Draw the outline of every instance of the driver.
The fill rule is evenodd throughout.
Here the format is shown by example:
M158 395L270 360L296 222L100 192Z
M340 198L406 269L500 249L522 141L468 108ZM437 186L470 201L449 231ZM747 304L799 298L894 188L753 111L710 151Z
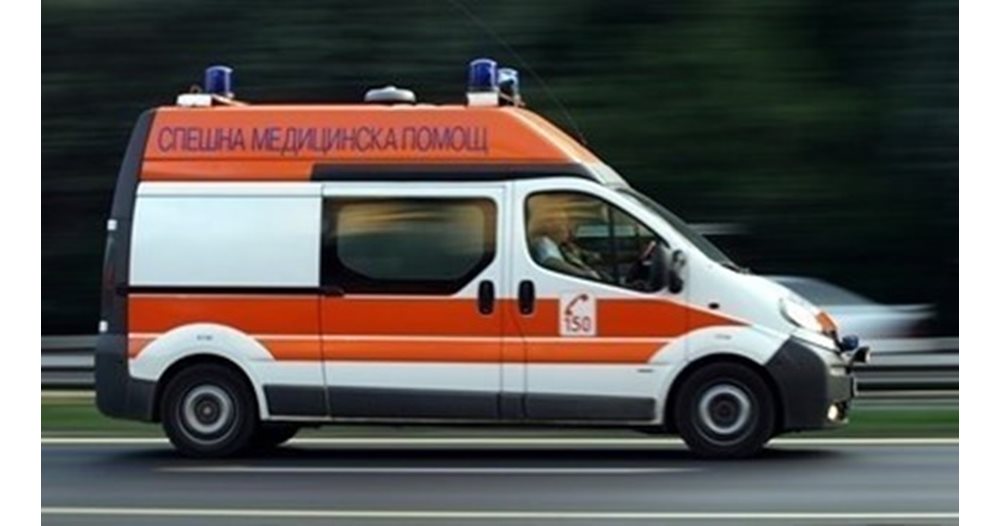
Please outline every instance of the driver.
M588 260L593 262L600 256L585 251L572 241L572 223L566 210L561 207L545 207L532 215L529 224L529 237L533 257L542 265L555 270L583 277L600 280L604 280L604 276L588 264Z

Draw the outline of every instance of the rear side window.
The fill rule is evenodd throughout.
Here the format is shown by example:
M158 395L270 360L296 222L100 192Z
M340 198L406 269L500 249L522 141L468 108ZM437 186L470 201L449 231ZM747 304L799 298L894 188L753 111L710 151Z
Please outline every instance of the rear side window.
M319 227L321 204L319 197L291 197L154 195L139 197L136 203L131 251L131 286L212 287L316 287L319 261Z
M496 207L490 199L397 198L327 198L324 203L323 250L322 275L324 284L338 286L348 293L393 294L406 293L451 294L461 289L485 269L495 258Z

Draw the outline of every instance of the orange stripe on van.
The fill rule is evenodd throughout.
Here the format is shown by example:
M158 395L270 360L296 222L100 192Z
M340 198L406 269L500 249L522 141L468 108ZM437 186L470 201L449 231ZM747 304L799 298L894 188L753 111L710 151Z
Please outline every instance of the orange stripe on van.
M141 178L146 181L200 181L213 180L238 181L267 181L276 179L277 174L283 179L309 181L315 162L298 160L256 160L250 163L243 160L146 160L142 166Z
M230 296L197 294L159 295L134 294L129 297L129 331L144 333L163 333L182 325L197 323L216 323L229 326L248 333L263 334L319 335L319 297L310 295L296 296L260 295Z
M322 354L320 350L320 338L290 339L269 336L256 338L265 347L275 360L285 361L357 361L440 362L469 363L497 363L503 361L500 356L501 344L499 338L496 342L459 340L443 338L414 341L366 339L322 342ZM657 351L670 341L602 341L598 339L577 338L559 341L529 342L532 350L532 363L647 363ZM129 336L129 358L135 358L154 338L145 336Z
M321 342L318 337L304 339L298 338L292 339L269 337L256 338L272 356L276 360L322 361ZM128 341L128 358L137 358L148 344L155 340L155 337L130 335Z
M645 363L670 339L682 336L687 330L742 323L719 315L662 300L602 299L598 301L596 338L559 339L559 300L539 299L533 314L524 317L518 312L516 299L502 299L491 316L479 314L476 299L415 297L411 298L352 297L320 299L315 296L271 296L267 295L219 296L200 294L161 295L135 294L129 298L129 329L144 336L129 339L129 355L134 358L151 339L144 335L164 333L180 326L195 323L219 323L256 336L276 360L336 360L478 362ZM321 315L324 321L326 341L320 340ZM626 341L601 341L601 338L620 338Z
M324 299L323 310L324 326L328 334L369 334L390 335L413 334L455 336L492 336L502 330L504 336L558 336L560 323L558 299L540 299L536 301L534 313L525 317L518 312L517 301L512 299L499 299L500 306L490 317L479 314L476 299L376 298L343 298ZM599 299L597 336L614 337L677 337L690 330L719 325L742 325L738 321L668 301L648 299ZM505 322L503 329L498 329L494 317L505 311L506 317L514 320L514 325Z
M136 337L130 335L128 341L128 354L129 358L133 358L139 355L142 351L154 338L146 337Z
M597 301L597 335L605 337L678 337L687 332L711 326L742 325L742 323L724 316L716 315L677 303L662 300L648 299L602 299ZM536 301L535 312L529 316L521 316L517 310L516 301L512 300L508 311L515 313L516 321L525 336L544 336L557 335L560 326L559 301L555 299L540 299Z
M529 342L529 363L635 363L639 364L648 362L669 340L664 340L660 342L620 342L582 341L576 340L571 342Z
M298 339L285 339L277 337L268 337L266 338L257 338L259 342L265 347L275 360L320 361L323 359L321 341L318 337L314 338Z
M476 298L434 299L416 297L412 298L342 297L324 299L322 309L323 325L326 334L415 335L460 336L501 336L501 328L498 322L499 309L487 317L479 313Z
M417 341L394 340L324 341L324 354L327 360L342 361L419 361L468 363L473 362L495 363L501 361L499 342L479 341L466 341L442 338ZM652 356L670 341L602 341L598 339L577 338L528 343L533 350L531 363L647 363Z
M493 342L485 341L459 341L439 340L407 341L325 341L323 349L326 360L353 361L456 362L466 363L475 362L497 363L501 361L499 339Z

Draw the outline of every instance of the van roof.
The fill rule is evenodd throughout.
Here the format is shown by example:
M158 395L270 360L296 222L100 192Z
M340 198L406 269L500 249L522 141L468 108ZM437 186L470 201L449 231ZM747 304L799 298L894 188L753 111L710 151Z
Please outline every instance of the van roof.
M535 167L584 166L600 163L592 153L539 115L519 107L473 107L461 105L265 105L215 106L206 108L164 107L154 110L139 177L143 180L174 181L292 181L313 179L317 172L329 173L330 168L401 167L457 166L494 167L498 169Z

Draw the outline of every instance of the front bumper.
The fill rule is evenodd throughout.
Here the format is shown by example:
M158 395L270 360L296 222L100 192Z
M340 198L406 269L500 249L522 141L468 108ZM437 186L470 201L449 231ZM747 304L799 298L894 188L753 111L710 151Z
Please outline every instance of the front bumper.
M839 354L797 338L789 338L765 365L777 385L782 411L780 432L797 431L835 427L847 422L851 400L856 396L856 380L850 369L848 362Z

